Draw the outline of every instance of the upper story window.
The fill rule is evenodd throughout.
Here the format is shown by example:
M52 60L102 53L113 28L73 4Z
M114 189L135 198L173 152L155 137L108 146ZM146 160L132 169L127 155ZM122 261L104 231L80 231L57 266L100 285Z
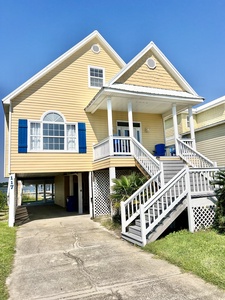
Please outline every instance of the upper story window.
M77 123L67 123L63 117L59 113L55 112L49 112L43 116L43 118L39 121L28 120L28 147L29 151L65 151L78 152L78 146L77 127Z
M89 66L89 87L102 87L104 83L104 70L103 68L93 67Z

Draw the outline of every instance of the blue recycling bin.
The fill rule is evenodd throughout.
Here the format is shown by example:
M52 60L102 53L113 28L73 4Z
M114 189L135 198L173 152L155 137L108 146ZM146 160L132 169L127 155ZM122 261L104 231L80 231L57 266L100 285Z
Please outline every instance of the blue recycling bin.
M156 145L155 146L155 151L154 152L155 156L165 156L166 149L165 148L165 144L158 144Z

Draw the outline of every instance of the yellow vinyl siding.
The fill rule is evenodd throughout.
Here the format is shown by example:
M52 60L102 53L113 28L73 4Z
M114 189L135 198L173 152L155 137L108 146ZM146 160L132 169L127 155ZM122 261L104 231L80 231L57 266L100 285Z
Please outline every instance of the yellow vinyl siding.
M4 160L5 162L4 167L5 165L4 172L4 177L8 177L9 175L9 154L8 156L9 150L9 114L5 109L5 113L4 134Z
M94 171L104 169L111 167L135 167L135 161L133 157L119 156L121 157L113 157L98 161L93 163L93 169Z
M117 82L120 83L124 83L133 85L137 85L156 88L176 90L181 91L183 90L174 79L157 58L149 51L128 70ZM146 60L149 58L153 58L156 62L156 69L150 69L146 64Z
M216 161L218 166L225 166L225 124L220 125L216 126L206 129L205 129L195 133L196 136L196 140L197 150L207 157L212 161Z
M46 75L13 100L12 129L11 154L11 173L34 173L55 172L88 171L92 169L93 155L93 143L97 143L97 137L93 131L92 126L89 120L93 121L93 116L85 113L84 109L97 92L97 88L88 88L88 65L92 65L105 68L105 76L107 81L119 71L119 66L115 63L101 46L101 52L97 55L90 50L93 43L98 42L93 40L90 44L83 48L83 52L80 51L68 59ZM69 153L48 153L44 152L40 153L18 153L18 119L23 119L40 120L43 114L51 109L60 112L65 118L67 122L86 122L87 154ZM96 117L95 122L99 122ZM105 128L107 123L105 119Z
M221 105L216 106L204 111L197 114L197 121L196 128L200 128L219 122L225 120L225 104L221 104Z

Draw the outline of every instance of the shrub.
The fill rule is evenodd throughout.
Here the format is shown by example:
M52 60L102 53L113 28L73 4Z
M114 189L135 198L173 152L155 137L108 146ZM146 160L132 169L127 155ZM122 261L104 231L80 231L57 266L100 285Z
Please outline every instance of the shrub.
M113 191L110 196L111 197L112 205L114 210L114 214L113 218L116 222L120 220L120 202L126 200L137 190L145 183L147 179L142 175L134 172L129 175L126 176L122 175L121 177L117 179L117 178L113 179L114 184L112 188Z
M3 210L7 204L7 198L6 194L1 191L0 192L0 210Z
M225 233L225 170L220 170L215 174L215 178L214 179L211 183L212 184L215 186L215 192L218 200L217 203L215 215L215 218L213 226L217 231L221 233Z

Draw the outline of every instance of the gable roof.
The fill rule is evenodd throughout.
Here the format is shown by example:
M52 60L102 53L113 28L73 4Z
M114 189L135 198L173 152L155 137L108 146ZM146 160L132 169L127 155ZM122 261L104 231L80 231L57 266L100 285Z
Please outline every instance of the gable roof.
M2 100L3 104L10 104L10 101L21 93L34 83L40 79L57 66L67 59L77 51L93 39L96 38L99 40L110 53L115 60L121 67L125 67L125 63L122 59L108 43L101 35L97 30L95 30L89 35L70 49L40 71L8 95L4 98Z
M192 94L193 95L198 96L198 95L182 76L166 57L155 44L151 41L146 47L129 62L124 68L119 71L117 75L116 75L109 81L108 86L111 86L120 78L142 57L149 51L151 50L151 51L162 64L169 72L172 76L180 85L185 91Z

